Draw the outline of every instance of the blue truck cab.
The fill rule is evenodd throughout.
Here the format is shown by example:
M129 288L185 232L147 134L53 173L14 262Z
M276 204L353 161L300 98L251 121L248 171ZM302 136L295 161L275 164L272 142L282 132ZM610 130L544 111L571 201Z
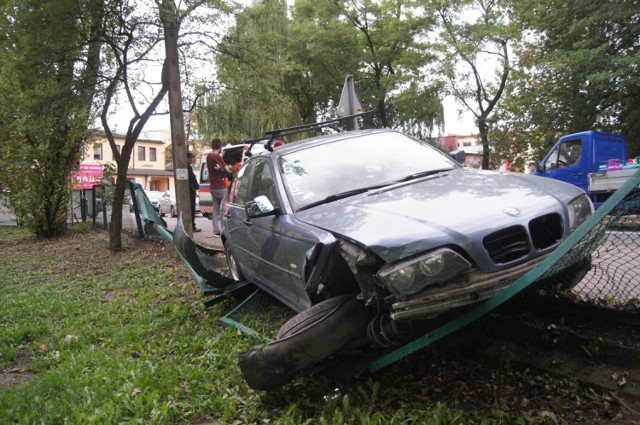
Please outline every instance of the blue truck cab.
M626 163L627 159L627 147L625 137L598 131L585 131L561 137L538 165L533 174L567 182L579 187L590 195L595 204L599 204L605 199L598 199L598 194L590 191L590 174L610 170Z

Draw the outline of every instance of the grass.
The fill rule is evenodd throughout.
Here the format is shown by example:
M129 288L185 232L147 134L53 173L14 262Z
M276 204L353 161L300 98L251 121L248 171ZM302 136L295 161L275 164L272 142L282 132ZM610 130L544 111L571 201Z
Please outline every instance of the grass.
M442 388L457 386L460 381L438 382L428 372L433 360L418 358L426 367L412 367L409 362L385 369L372 377L336 383L321 375L302 377L281 391L262 393L251 390L244 381L237 365L237 355L256 343L255 339L237 334L237 330L220 324L216 319L234 306L232 300L205 310L199 287L168 244L125 238L125 251L117 256L108 252L107 233L79 224L71 228L68 236L51 240L36 240L25 229L0 228L0 373L0 423L15 424L356 424L474 424L556 423L555 417L505 413L491 405L480 408L449 407L448 394L464 394L464 387L447 394ZM24 377L18 384L7 384L9 378ZM451 403L461 406L458 399L450 399Z

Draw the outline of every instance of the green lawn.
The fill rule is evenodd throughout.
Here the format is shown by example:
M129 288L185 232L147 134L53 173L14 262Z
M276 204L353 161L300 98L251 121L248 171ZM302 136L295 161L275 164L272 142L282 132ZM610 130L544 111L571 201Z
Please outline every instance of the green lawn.
M25 229L0 228L0 423L39 424L302 424L469 424L554 423L554 414L541 415L527 421L520 412L508 414L491 406L469 405L465 410L446 406L465 406L454 394L463 394L464 388L455 388L461 379L473 379L469 371L459 370L458 381L444 382L428 372L433 365L422 368L407 367L407 360L369 377L336 383L321 375L303 377L280 391L269 393L254 392L241 378L236 356L257 342L253 338L240 335L236 329L220 324L216 319L235 305L230 300L208 310L204 308L200 288L168 244L125 237L125 251L117 256L108 252L107 233L78 224L64 238L37 241ZM432 355L430 362L442 362L443 356Z

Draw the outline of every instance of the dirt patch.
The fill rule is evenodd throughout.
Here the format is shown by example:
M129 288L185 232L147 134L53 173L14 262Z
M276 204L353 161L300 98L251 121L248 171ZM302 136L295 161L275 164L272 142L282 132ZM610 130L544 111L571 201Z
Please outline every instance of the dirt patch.
M35 374L28 372L21 371L20 369L16 369L6 372L0 373L0 391L6 390L23 385L35 376Z

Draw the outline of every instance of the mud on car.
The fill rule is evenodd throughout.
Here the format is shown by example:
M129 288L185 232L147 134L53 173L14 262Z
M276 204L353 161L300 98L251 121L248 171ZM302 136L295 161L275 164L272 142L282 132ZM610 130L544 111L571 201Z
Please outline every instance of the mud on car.
M278 332L275 342L255 347L240 355L240 368L249 385L255 389L273 389L288 383L296 374L345 351L369 351L406 342L415 324L433 321L441 315L491 297L537 265L593 213L593 205L584 192L571 184L518 173L503 173L465 168L446 154L424 142L390 129L369 129L314 137L273 149L268 142L266 151L250 157L238 172L224 204L222 241L233 279L250 282L297 312ZM566 268L565 272L576 274L576 282L586 273L585 264Z

